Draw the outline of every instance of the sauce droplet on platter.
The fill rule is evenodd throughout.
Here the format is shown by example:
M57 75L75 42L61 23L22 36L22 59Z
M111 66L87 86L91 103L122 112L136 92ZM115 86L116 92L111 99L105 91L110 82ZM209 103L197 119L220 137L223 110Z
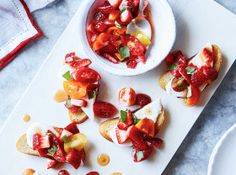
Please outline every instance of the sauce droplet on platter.
M121 175L123 174L119 172L115 172L111 174L109 175Z
M33 175L35 172L36 171L30 168L28 168L24 170L22 174L23 175Z
M68 99L68 95L64 92L66 91L60 90L56 91L56 93L54 95L54 100L59 103L62 102L66 101Z
M31 118L31 116L27 114L26 113L23 117L23 121L25 122L29 122Z
M110 161L110 157L106 154L101 154L97 157L97 161L99 165L104 166L108 165Z

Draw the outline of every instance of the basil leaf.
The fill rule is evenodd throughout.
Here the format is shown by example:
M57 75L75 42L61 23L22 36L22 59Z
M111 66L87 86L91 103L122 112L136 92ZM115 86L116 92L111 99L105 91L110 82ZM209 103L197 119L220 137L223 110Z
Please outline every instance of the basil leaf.
M169 72L171 70L174 70L178 65L178 63L175 63L171 64L168 68Z
M121 14L128 8L130 7L128 6L124 6L126 5L122 6L121 11L120 9L120 14Z
M67 71L64 75L63 73L63 77L67 80L70 80L71 78L71 76L70 71Z
M115 26L119 28L122 28L122 25L116 21L115 22Z
M127 111L120 110L120 121L122 122L126 122L127 118Z
M57 146L55 145L51 145L53 146L48 149L48 153L52 156L56 153L57 149Z
M68 138L65 134L62 138L63 142L66 143L70 140Z
M138 119L134 114L133 116L133 120L134 124L136 124L142 119Z
M127 46L119 48L119 53L122 58L126 58L130 57L130 51L128 47Z
M189 74L193 74L195 72L195 68L193 67L188 66L188 67L185 68L185 69L188 75Z
M144 155L143 151L139 151L136 153L137 161L141 161L144 157Z
M69 100L67 100L65 105L67 108L71 108L72 106L70 98Z
M97 91L92 91L88 93L88 98L91 99L95 98L97 93L95 92Z

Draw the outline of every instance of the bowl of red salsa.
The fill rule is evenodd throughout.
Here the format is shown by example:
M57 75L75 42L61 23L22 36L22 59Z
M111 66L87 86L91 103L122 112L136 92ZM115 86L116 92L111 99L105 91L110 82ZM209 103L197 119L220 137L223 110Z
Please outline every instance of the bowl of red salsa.
M83 34L86 34L83 39L83 45L87 54L102 68L110 73L125 76L129 76L141 74L153 69L159 65L169 53L174 43L176 34L176 29L174 16L170 6L166 0L150 0L144 1L147 5L144 11L144 15L151 25L152 31L151 37L146 35L145 33L140 30L132 34L128 34L127 29L128 24L139 15L139 0L92 0L87 2L87 8L84 9L86 15L84 22Z

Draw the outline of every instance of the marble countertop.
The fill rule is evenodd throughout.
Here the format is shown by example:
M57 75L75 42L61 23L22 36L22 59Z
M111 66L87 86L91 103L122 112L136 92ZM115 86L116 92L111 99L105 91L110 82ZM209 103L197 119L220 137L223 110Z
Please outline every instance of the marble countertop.
M172 174L185 175L193 174L196 175L205 175L207 172L208 161L211 153L214 146L225 131L236 122L236 116L235 118L236 108L235 103L236 99L236 77L235 73L236 63L235 63L219 88L213 97L180 147L171 161L163 174L168 175ZM33 17L44 32L45 36L27 46L17 57L13 62L0 72L0 97L1 101L0 110L0 128L5 121L34 76L45 59L60 35L63 31L78 8L80 0L58 0L57 2L50 5L46 8L33 13ZM221 4L236 14L236 0L216 0Z

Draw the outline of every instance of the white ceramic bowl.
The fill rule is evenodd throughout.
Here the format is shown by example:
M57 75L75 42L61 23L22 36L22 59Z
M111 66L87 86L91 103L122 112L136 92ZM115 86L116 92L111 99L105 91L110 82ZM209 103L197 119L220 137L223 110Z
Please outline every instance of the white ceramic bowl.
M139 63L135 69L127 68L126 63L114 64L95 53L91 48L88 42L86 35L86 28L87 18L90 11L91 6L94 4L95 0L86 0L83 5L83 12L81 12L81 18L82 23L79 27L79 34L82 38L82 43L84 47L84 50L91 60L95 62L102 68L106 71L113 74L124 76L131 76L141 74L153 69L159 65L169 53L175 41L176 33L176 28L174 16L171 8L166 0L149 0L153 21L154 31L154 35L151 48L149 49L149 53L147 53L147 60L146 64Z

